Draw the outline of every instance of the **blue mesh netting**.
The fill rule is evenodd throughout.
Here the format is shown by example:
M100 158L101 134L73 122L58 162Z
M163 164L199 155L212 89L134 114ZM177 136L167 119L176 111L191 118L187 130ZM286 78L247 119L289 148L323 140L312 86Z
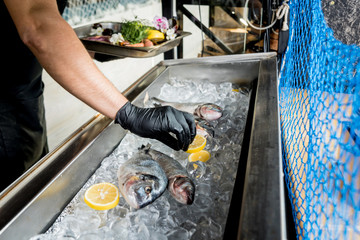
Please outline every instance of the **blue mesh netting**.
M360 239L360 109L360 47L355 45L346 45L334 38L332 30L326 25L321 8L321 0L291 0L290 5L290 27L288 48L283 58L283 63L281 68L279 90L284 171L298 239Z

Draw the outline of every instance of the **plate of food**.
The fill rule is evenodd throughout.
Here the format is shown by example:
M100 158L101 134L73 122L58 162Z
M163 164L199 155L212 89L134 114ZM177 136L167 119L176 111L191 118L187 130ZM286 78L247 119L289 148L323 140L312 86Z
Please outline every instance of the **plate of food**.
M120 57L128 57L141 58L154 56L172 49L180 44L182 38L191 35L191 33L178 30L178 25L175 19L168 20L163 17L155 17L152 25L143 20L137 20L139 19L119 22L99 22L75 28L74 29L77 35L84 45L89 51Z

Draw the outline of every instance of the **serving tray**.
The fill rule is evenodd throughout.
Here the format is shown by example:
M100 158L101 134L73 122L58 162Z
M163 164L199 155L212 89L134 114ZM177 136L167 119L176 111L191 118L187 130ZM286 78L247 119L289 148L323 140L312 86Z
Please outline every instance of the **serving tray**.
M93 24L87 25L75 28L74 29L78 37L82 42L87 50L118 57L124 57L141 58L152 57L172 49L179 45L182 39L187 36L191 35L191 32L177 31L178 36L174 39L165 41L159 44L155 45L151 47L131 47L114 45L110 43L106 42L97 41L85 39L91 36L90 34ZM99 22L103 28L110 28L115 32L119 32L121 28L121 22Z

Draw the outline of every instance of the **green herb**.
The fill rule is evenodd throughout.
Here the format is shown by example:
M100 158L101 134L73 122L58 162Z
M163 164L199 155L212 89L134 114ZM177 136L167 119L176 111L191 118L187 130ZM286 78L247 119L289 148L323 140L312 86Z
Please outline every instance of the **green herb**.
M148 30L152 29L151 28L151 27L146 25L139 20L135 20L131 21L128 21L122 22L121 29L120 31L125 40L129 41L131 44L140 43L143 39L147 37L148 33Z

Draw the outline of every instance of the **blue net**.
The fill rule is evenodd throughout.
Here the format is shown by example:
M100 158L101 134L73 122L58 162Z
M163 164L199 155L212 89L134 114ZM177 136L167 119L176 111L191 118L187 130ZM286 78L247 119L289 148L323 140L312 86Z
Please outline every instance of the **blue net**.
M346 45L334 38L332 29L328 27L324 19L320 0L291 0L290 5L290 21L289 44L283 59L280 75L279 93L282 143L285 178L288 190L298 239L360 239L360 105L360 47L355 45Z

